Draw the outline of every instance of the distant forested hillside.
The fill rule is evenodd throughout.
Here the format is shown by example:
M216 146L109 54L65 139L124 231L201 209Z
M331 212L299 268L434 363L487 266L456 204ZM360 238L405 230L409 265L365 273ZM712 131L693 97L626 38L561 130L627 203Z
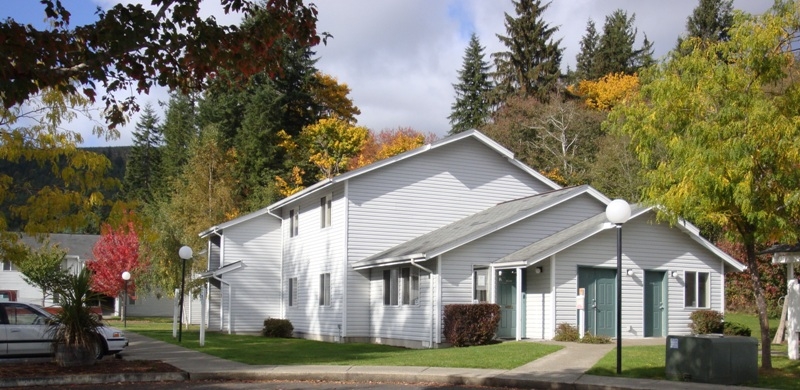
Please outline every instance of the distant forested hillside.
M30 196L46 186L62 187L63 183L57 179L49 166L41 166L36 162L22 159L16 163L12 163L6 160L0 160L0 171L12 177L14 184L10 192L13 198L0 204L0 210L9 217L8 226L8 231L16 231L21 229L21 220L10 212L10 208L14 206L24 204ZM130 146L120 146L118 147L100 147L80 148L91 152L105 155L111 161L111 168L108 175L120 181L120 186L103 192L106 199L115 199L120 196L121 184L125 174L126 165L131 148ZM86 233L99 234L98 227L90 227L85 231L68 233Z

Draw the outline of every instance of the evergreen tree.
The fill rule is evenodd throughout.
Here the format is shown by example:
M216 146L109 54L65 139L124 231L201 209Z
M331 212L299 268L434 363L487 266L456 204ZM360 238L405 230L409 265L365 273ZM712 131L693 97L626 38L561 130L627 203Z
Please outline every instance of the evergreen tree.
M543 21L542 15L551 3L542 5L540 0L514 0L514 4L517 17L505 14L505 25L508 36L497 35L499 39L509 50L492 54L495 61L495 103L499 103L516 94L534 97L542 101L547 101L551 92L556 89L556 84L560 76L560 64L563 49L559 47L561 39L554 41L552 37L559 27L551 27Z
M635 18L635 14L629 18L626 12L618 8L610 15L606 17L602 36L600 37L595 59L593 75L595 79L611 73L621 73L631 74L636 71L636 66L635 62L641 51L634 50L634 45L637 32L633 25Z
M686 54L691 50L688 48L681 50L681 45L686 39L693 38L698 38L704 42L708 42L725 41L729 39L728 31L733 22L733 7L732 0L699 0L698 6L694 9L692 14L687 18L686 29L688 34L687 38L679 37L676 48L679 54Z
M642 46L634 60L634 66L637 71L642 68L645 68L655 64L655 60L653 57L653 42L649 40L645 33Z
M596 53L598 48L600 37L597 32L594 21L590 19L587 23L586 32L582 38L580 44L580 51L576 57L577 62L576 66L575 77L578 80L591 80L596 79L602 76L594 73Z
M194 98L190 96L181 94L173 94L168 103L165 115L165 120L162 130L164 141L164 145L162 157L163 161L163 170L165 180L176 177L180 174L189 157L189 145L196 139L198 134Z
M154 194L160 186L159 180L162 176L162 161L160 147L163 143L163 137L159 124L159 120L152 106L148 103L144 108L140 119L137 123L133 132L134 141L127 163L123 185L123 190L129 200L137 199L146 203L152 200Z
M481 46L477 35L473 33L465 53L463 66L459 73L459 83L453 85L456 93L456 100L451 107L452 112L448 118L452 127L449 133L451 135L471 129L478 128L485 124L490 115L489 93L493 87L489 76L489 64L484 60L483 47Z

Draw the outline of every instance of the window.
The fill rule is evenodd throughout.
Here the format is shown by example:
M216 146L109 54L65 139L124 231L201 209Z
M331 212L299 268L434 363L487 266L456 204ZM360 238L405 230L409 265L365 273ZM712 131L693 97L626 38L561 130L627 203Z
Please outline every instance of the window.
M319 306L330 306L331 302L330 273L325 273L320 275L320 289Z
M332 197L333 196L330 195L320 198L320 227L325 228L331 226L331 217L332 201Z
M403 305L419 305L419 273L418 269L409 267L404 268L383 270L383 279L384 305L390 306Z
M16 270L13 264L10 260L3 260L2 265L2 270L5 271L14 271Z
M294 237L298 235L299 215L299 208L289 209L290 229L290 237Z
M685 274L685 284L684 288L685 298L685 306L688 307L705 308L709 307L710 301L710 275L706 272L691 272L687 271Z
M297 304L297 294L298 288L297 283L297 279L296 277L294 278L290 278L289 281L288 290L289 288L288 296L289 306L296 306Z
M488 302L487 292L488 276L488 268L475 268L473 272L473 302L478 303L483 303Z

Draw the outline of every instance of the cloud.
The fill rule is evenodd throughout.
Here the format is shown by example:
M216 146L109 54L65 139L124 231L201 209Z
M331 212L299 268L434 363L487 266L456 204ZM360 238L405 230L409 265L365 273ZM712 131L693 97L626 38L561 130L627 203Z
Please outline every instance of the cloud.
M471 32L476 33L485 49L486 60L491 62L491 53L507 50L497 39L497 34L506 35L504 23L505 13L516 16L511 0L337 0L315 2L319 12L318 30L334 35L326 44L315 48L318 57L317 68L351 87L351 97L362 113L358 118L359 124L377 131L388 128L407 127L444 136L450 129L448 118L455 96L452 84L457 83L457 72L462 67L464 54ZM562 69L573 68L587 21L591 18L601 32L606 15L623 8L629 15L635 14L635 26L638 30L637 45L641 45L645 33L654 44L654 53L657 58L664 56L675 44L679 35L684 32L687 18L699 0L650 1L632 0L559 0L551 3L544 15L545 22L560 29L554 34L564 48ZM238 23L239 15L224 15L218 0L204 0L201 7L202 15L215 18L218 23ZM760 13L772 6L772 0L738 0L733 7L752 13ZM167 101L169 95L162 89L154 88L149 95L140 97L142 107L147 101L156 106L158 101ZM115 145L128 145L132 143L130 134L138 118L136 114ZM95 6L85 7L81 2L67 4L71 11L75 4L82 5L75 11L92 13ZM87 137L87 145L106 144L103 140ZM118 1L96 0L96 4L106 8Z

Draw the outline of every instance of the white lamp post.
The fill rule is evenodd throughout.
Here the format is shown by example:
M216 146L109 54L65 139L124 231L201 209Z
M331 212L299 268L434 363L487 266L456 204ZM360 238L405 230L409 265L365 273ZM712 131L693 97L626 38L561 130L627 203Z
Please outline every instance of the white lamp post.
M124 281L124 292L125 290L124 298L123 319L125 329L127 326L127 316L128 294L128 281L130 280L131 276L131 275L128 271L124 271L121 275L121 276Z
M184 300L185 274L185 265L188 260L192 258L193 253L192 249L188 246L182 246L179 250L179 255L182 260L182 274L179 305L180 309L179 316L178 341L181 342L182 336L182 320Z
M609 221L615 225L617 232L617 247L616 282L617 288L616 335L617 343L616 370L617 374L621 374L621 351L622 345L621 322L621 300L622 290L621 286L622 278L622 225L631 217L631 210L630 206L625 200L619 199L615 199L607 205L606 212L606 216Z

